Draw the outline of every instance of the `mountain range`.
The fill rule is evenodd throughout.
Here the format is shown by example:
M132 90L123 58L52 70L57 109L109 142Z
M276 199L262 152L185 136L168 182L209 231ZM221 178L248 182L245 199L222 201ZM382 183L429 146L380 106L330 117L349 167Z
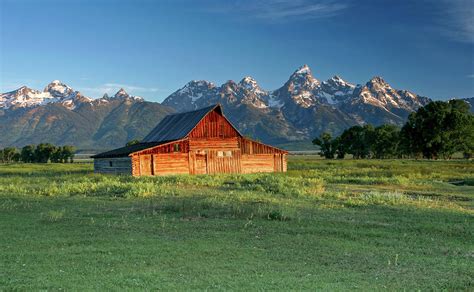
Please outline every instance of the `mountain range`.
M226 115L236 126L244 134L268 143L278 144L309 140L326 130L336 134L351 126L370 123L376 125L387 123L402 125L410 113L432 101L430 98L418 95L407 90L394 89L382 77L374 77L365 84L359 85L353 84L336 75L325 82L314 77L310 68L305 65L296 70L280 88L269 91L261 88L255 79L247 76L237 83L231 80L219 86L204 80L190 82L170 95L161 103L145 101L142 97L130 95L121 88L113 97L106 94L101 98L95 99L86 96L57 80L47 85L43 91L34 90L25 86L13 91L0 94L0 147L50 142L58 145L71 144L81 149L107 149L121 146L130 140L143 138L166 114L192 110L217 103L222 103ZM473 98L465 100L474 105Z

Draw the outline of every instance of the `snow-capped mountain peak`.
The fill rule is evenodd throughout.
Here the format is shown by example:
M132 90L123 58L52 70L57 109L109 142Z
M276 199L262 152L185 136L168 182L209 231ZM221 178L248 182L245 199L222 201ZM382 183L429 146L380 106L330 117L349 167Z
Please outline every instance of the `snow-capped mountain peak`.
M19 107L23 108L44 105L51 103L59 103L70 110L74 110L79 104L90 103L94 100L83 95L69 86L58 80L53 80L41 91L36 90L23 86L16 90L6 93L0 94L0 109L7 109L13 107ZM143 101L142 97L129 95L122 87L113 97L109 97L105 95L97 101L107 102L110 98L118 98L137 101Z
M320 83L312 74L312 72L308 65L303 65L303 66L296 70L290 77L287 83L288 83L292 84L295 90L300 90L298 89L307 90L311 90L317 87Z
M426 104L431 101L427 98L417 95L406 90L397 90L391 87L392 86L381 77L377 76L367 82L364 86L360 86L355 89L352 103L358 103L367 104L384 109L384 110L389 111L392 109L402 109L410 111L414 111L421 106L427 105Z
M215 88L215 85L211 82L210 82L203 80L193 80L189 82L184 86L184 87L177 91L177 93L182 94L192 94L193 92Z
M48 103L52 101L57 101L57 98L55 98L48 92L42 92L23 86L18 89L7 93L0 94L0 108L21 107L27 107L39 105Z
M62 99L63 98L68 97L71 95L75 92L72 88L58 80L53 80L52 82L45 87L44 92L48 92L54 97Z
M169 96L164 100L162 104L170 107L179 108L180 111L184 111L193 110L198 108L198 102L202 98L208 98L217 95L217 89L215 85L211 82L203 80L192 80L180 89L176 91Z
M141 97L139 96L133 96L126 92L124 88L120 88L115 94L112 98L115 99L133 100L137 101L141 101L145 100Z
M355 88L355 85L346 81L339 76L337 75L335 75L327 81L325 82L330 83L331 83L340 87L348 87Z
M249 90L254 88L258 88L259 87L257 82L254 78L250 76L245 76L239 83L239 84Z
M373 88L377 90L379 89L383 89L388 90L393 88L380 76L375 76L366 84L369 88Z
M120 88L114 96L116 98L125 98L129 97L129 94L122 88Z
M268 94L266 91L261 88L255 79L249 76L246 76L248 77L244 77L239 83L239 87L240 86L245 90L252 92L255 94L260 95L264 95Z
M313 77L311 70L308 65L304 65L299 68L292 74L287 82L279 89L274 91L272 95L272 104L278 104L278 106L290 102L296 105L304 108L308 108L322 101L320 97L317 96L317 92L320 87L320 82Z
M295 74L300 75L304 75L308 74L311 75L312 73L310 67L308 65L304 64L304 65L297 69L294 73L295 76Z

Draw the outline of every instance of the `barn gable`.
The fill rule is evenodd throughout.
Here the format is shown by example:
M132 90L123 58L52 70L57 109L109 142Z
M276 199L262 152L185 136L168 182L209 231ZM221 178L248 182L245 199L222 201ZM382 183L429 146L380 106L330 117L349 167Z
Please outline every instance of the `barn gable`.
M223 114L219 104L214 109L206 114L195 126L189 133L187 136L191 139L210 138L222 138L243 137L238 131Z
M197 128L199 129L198 125L202 124L203 119L209 119L211 122L219 120L219 116L227 122L234 131L232 134L241 136L241 134L223 117L222 110L220 105L213 105L201 109L189 112L173 114L165 117L142 141L142 143L165 142L182 139L190 135L192 131ZM210 127L209 130L213 130ZM194 134L198 136L200 134Z

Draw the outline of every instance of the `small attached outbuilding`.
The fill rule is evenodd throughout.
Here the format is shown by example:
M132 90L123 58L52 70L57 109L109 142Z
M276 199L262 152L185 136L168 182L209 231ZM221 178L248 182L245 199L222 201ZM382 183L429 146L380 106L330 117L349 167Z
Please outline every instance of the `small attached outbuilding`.
M271 172L287 172L287 151L243 137L224 115L220 104L193 111L168 115L145 137L141 143L116 149L93 156L94 160L94 172L102 173L130 174L134 176L152 175L191 174L244 173Z

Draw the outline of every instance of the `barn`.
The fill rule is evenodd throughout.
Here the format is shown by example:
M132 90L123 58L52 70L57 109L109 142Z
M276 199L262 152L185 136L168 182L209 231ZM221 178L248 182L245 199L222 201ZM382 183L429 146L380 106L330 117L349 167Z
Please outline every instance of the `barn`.
M129 174L136 176L184 174L248 173L267 172L287 172L287 151L246 138L237 130L223 114L222 107L218 104L193 111L168 115L139 143L98 154L94 156L94 172L101 173Z

